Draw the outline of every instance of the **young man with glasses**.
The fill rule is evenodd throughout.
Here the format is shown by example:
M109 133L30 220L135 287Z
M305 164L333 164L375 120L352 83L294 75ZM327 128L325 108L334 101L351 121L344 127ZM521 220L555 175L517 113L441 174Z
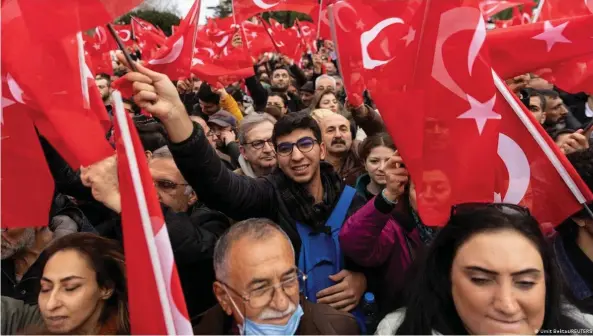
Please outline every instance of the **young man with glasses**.
M214 265L217 281L212 285L219 304L206 312L194 330L195 334L242 335L299 335L360 334L355 320L350 314L337 311L328 306L311 303L300 295L300 284L307 281L302 272L296 267L294 249L287 235L274 223L266 219L254 218L234 224L218 241L214 250Z
M195 191L199 199L211 208L221 210L231 218L241 220L257 217L263 217L276 221L289 237L294 247L299 267L310 278L303 290L310 301L328 304L337 310L351 311L357 306L367 287L366 278L360 267L342 255L338 238L339 231L346 218L365 202L352 188L344 185L329 163L324 162L326 150L318 123L307 114L299 113L289 113L278 121L273 130L272 141L276 149L279 170L263 178L254 179L238 176L227 170L210 145L201 126L192 123L179 98L174 86L166 76L138 65L139 71L128 74L126 78L134 83L135 97L138 104L163 122L170 141L169 147L182 174Z
M238 160L240 167L233 172L239 175L243 175L255 178L269 175L276 168L277 164L275 149L271 139L274 126L276 119L267 113L260 114L256 113L246 117L242 122L239 129L239 141L240 145L239 149L241 153Z

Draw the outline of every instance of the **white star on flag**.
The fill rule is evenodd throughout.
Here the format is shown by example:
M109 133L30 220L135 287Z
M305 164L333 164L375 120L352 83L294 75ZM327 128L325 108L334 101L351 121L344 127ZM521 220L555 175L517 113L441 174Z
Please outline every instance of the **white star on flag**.
M411 26L410 25L408 34L401 39L406 41L406 47L412 42L414 41L416 33L415 29Z
M467 99L471 107L469 110L462 114L457 117L459 119L474 119L476 123L480 135L481 135L488 119L494 119L501 120L501 115L493 111L496 99L496 94L491 99L484 103L482 103L477 100L469 95L467 95Z
M251 35L252 38L257 38L257 36L258 36L256 32L252 32Z
M538 35L533 37L533 39L545 41L547 45L547 51L549 52L556 43L573 43L564 36L562 34L564 29L565 29L569 22L566 22L555 27L548 21L545 21L544 26L544 32Z

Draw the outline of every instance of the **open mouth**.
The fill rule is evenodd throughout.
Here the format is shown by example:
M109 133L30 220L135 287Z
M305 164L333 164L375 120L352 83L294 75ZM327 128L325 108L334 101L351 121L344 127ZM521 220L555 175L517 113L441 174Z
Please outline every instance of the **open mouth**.
M308 165L304 165L294 166L293 165L292 170L298 173L302 173L306 172L309 165L307 164Z

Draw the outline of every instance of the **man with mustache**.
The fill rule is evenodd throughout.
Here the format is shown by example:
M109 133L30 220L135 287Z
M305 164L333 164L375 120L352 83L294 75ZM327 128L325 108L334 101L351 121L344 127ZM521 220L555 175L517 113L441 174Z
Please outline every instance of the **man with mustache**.
M313 303L300 296L300 283L303 279L303 275L295 265L295 252L290 240L285 232L273 222L267 219L253 218L234 224L218 241L214 250L214 267L217 281L213 283L213 289L219 304L206 312L198 325L194 327L194 334L201 335L332 335L360 334L355 318L350 314L338 311L327 305Z
M327 155L325 160L330 163L341 178L347 185L355 186L357 178L362 175L365 171L364 167L358 153L358 148L360 141L354 140L351 132L350 121L341 115L336 113L331 113L318 120L322 133L323 142L327 145Z

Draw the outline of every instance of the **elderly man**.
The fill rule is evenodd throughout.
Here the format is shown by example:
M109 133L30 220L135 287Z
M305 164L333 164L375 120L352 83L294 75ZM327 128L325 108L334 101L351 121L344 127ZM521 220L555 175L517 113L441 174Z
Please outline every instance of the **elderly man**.
M335 92L336 92L337 88L337 82L335 78L331 76L327 75L322 75L318 77L317 77L315 81L315 88L316 92L322 92L328 89L330 89Z
M225 165L229 170L233 170L237 169L237 164L236 162L238 158L236 159L220 151L217 147L217 143L219 142L219 138L217 134L209 127L206 121L202 118L198 116L190 116L191 120L199 124L204 130L208 141L219 157Z
M254 178L269 175L274 169L277 163L275 150L271 140L274 126L276 119L267 113L250 115L243 120L239 130L240 153L239 162L240 168L234 171L236 174L248 176Z
M214 266L217 280L212 287L219 304L205 313L200 322L194 329L194 334L229 335L237 334L246 335L335 335L358 334L359 330L355 318L350 314L338 311L327 305L312 303L301 297L299 292L300 286L299 281L303 280L303 276L295 264L295 252L290 240L284 231L270 220L253 218L237 223L223 235L216 245L214 253Z
M230 225L228 218L221 213L208 208L198 201L195 193L185 180L178 169L168 148L163 147L153 152L149 163L149 167L161 205L171 244L190 318L195 319L202 313L215 304L215 299L210 290L211 285L214 280L214 270L212 266L212 258L213 248L218 238ZM82 177L85 184L91 187L95 198L117 213L121 213L121 200L117 179L117 172L115 162L103 161L96 165L105 167L97 172L92 166L89 171L85 171ZM102 226L111 225L113 235L103 234L111 238L122 241L120 217L116 217Z

